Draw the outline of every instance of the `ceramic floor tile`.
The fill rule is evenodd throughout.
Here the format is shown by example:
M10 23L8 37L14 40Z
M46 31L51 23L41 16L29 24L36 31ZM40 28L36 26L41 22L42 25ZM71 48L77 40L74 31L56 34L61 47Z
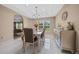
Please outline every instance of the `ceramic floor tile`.
M33 47L29 47L27 48L26 46L24 50L23 45L23 44L21 39L19 37L18 39L5 41L0 43L0 54L3 54L1 53L6 54L4 53L9 54L32 54L34 52ZM61 51L57 46L55 42L55 37L54 39L53 35L46 34L45 37L45 41L44 45L40 46L41 47L36 47L35 49L35 53L38 54L61 54L62 52Z

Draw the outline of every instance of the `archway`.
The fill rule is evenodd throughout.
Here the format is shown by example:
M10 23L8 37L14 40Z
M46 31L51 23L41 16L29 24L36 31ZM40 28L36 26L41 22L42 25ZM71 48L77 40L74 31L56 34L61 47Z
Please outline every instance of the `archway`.
M23 29L23 17L20 15L15 15L14 18L14 38L20 37L21 36L20 32L21 33Z

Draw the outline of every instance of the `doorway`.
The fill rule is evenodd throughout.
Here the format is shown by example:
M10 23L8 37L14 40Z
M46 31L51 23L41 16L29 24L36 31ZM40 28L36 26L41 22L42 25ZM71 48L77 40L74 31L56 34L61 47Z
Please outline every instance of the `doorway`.
M21 36L21 32L23 31L23 17L20 15L15 15L14 18L14 38L17 38Z

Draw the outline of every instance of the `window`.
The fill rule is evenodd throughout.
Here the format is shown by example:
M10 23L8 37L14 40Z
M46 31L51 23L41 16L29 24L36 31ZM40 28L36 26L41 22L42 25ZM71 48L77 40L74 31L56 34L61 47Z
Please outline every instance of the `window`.
M21 29L23 28L22 24L23 26L23 20L22 16L18 15L15 15L14 22L14 26L16 27L14 27L16 30Z
M50 28L50 21L48 20L40 20L39 23L39 29L45 28L46 29L44 30L48 32Z
M48 32L50 28L50 21L45 21L44 24L45 31L47 31Z
M22 22L17 22L16 25L16 29L22 29Z
M14 38L22 36L21 35L17 33L21 33L23 29L23 20L22 16L18 15L15 15L14 20Z

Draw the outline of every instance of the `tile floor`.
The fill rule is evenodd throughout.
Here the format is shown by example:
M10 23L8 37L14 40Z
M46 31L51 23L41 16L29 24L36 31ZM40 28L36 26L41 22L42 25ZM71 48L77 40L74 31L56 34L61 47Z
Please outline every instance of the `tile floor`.
M32 54L33 50L32 51L32 47L28 48L26 47L24 50L22 40L19 38L18 38L14 40L8 40L4 42L0 42L0 54ZM55 42L55 37L54 39L53 35L50 34L49 36L49 34L45 36L45 41L44 45L43 45L40 47L39 48L37 47L35 51L36 54L61 54L62 52L61 51L57 46Z

